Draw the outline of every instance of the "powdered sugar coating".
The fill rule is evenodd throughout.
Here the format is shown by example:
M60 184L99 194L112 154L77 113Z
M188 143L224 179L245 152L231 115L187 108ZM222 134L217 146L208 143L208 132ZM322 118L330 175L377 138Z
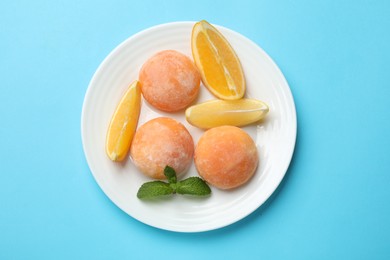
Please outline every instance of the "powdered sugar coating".
M138 129L134 137L131 147L130 155L134 163L141 172L150 177L156 179L165 179L163 172L164 169L167 165L175 169L177 174L181 175L189 169L192 161L194 150L194 145L192 137L186 128L180 123L173 119L165 117L158 117L147 122Z
M141 83L141 87L144 98L152 105L157 108L164 111L171 112L178 111L187 107L195 100L199 92L201 77L194 63L185 55L173 50L167 50L157 53L146 61L140 70L139 79Z
M245 131L237 127L231 126L219 126L206 131L199 141L195 150L195 165L198 171L199 175L212 185L220 189L231 189L242 185L248 181L253 175L257 167L259 158L257 148L253 140Z

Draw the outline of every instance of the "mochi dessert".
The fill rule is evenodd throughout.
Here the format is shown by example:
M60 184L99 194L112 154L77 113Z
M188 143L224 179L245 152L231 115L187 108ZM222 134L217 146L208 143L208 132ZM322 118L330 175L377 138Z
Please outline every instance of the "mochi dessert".
M147 60L142 67L139 74L139 80L141 83L142 94L149 104L160 110L168 112L172 112L181 110L189 106L196 98L199 92L201 77L196 67L190 58L179 52L172 50L165 50L156 54Z
M165 179L164 170L166 166L172 167L176 172L178 176L184 174L189 168L192 162L194 150L194 144L191 136L185 126L173 119L165 117L160 117L151 120L142 125L137 130L133 139L130 151L130 155L135 165L141 172L150 177L156 179Z
M210 184L220 189L232 189L240 186L247 182L254 174L259 160L257 148L251 137L243 129L233 126L219 126L206 131L200 139L196 147L194 157L196 169L201 177Z

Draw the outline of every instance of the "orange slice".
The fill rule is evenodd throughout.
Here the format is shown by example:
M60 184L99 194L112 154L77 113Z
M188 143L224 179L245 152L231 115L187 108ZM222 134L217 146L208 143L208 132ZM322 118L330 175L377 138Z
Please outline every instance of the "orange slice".
M186 120L193 125L200 128L207 129L223 125L240 126L245 126L263 119L269 111L268 105L261 101L253 99L242 99L238 100L212 100L189 107L185 112Z
M201 74L203 84L207 87L212 94L221 99L230 100L234 100L242 98L245 93L245 80L243 71L238 57L226 38L214 27L206 21L202 20L194 25L192 32L191 44L194 61Z
M141 106L141 94L140 85L138 81L134 81L129 87L119 103L113 116L110 123L107 134L106 141L106 152L109 158L113 161L122 161L126 156L128 152L137 127Z

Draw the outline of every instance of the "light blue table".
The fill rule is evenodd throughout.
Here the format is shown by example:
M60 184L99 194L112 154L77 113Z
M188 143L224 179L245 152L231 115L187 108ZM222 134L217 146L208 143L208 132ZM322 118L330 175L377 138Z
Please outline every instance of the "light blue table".
M234 1L201 1L184 3L179 1L39 1L0 1L0 8L0 238L0 259L169 259L240 259L244 256L250 259L390 259L390 1ZM151 26L168 22L201 19L230 28L255 41L276 61L288 81L295 99L298 118L298 136L294 158L283 182L277 191L265 205L243 220L226 228L206 233L186 234L163 231L142 224L117 208L103 193L91 175L83 153L80 130L81 111L84 95L94 71L110 51L129 36Z

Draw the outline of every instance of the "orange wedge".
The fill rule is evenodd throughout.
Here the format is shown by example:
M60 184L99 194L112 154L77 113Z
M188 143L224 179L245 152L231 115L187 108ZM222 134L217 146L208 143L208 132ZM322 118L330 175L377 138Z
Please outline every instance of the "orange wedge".
M106 141L106 152L109 158L113 161L122 161L126 156L128 152L137 127L141 106L141 94L140 85L138 81L134 81L129 87L119 103L113 116L110 123L107 134Z
M216 99L195 105L188 108L185 113L186 119L191 125L204 129L207 129L223 125L240 126L248 125L256 122L264 118L269 111L269 106L260 100L250 99L228 100L220 100Z
M221 99L230 100L234 100L242 98L244 96L246 88L244 74L238 57L226 38L214 27L206 21L202 20L194 25L192 32L191 44L194 61L201 74L203 84L207 87L212 94Z

